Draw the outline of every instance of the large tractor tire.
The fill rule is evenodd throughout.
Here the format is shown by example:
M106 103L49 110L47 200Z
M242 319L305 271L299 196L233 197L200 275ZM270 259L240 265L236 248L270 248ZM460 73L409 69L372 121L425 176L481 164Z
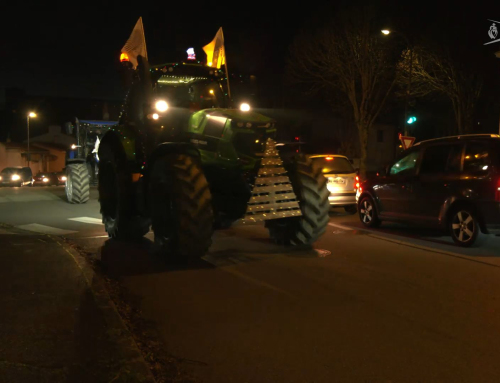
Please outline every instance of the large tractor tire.
M149 205L152 224L156 243L169 261L177 263L184 263L195 260L205 255L210 246L214 222L211 195L208 182L205 177L198 158L183 154L168 154L156 159L149 174Z
M267 221L266 226L268 229L271 237L276 243L289 246L311 246L326 230L329 219L329 211L330 207L328 198L329 194L327 187L327 179L323 176L321 167L314 166L311 160L301 156L293 162L291 166L287 167L289 177L295 194L299 200L302 216L298 217L291 217Z
M132 181L132 177L128 167L126 158L120 143L110 141L106 144L101 144L99 149L100 165L98 177L98 182L99 200L101 209L102 219L107 233L110 238L125 241L133 241L141 239L144 235L148 233L150 228L150 221L148 218L141 216L137 210L137 192L141 185L134 185Z
M75 163L67 166L67 178L65 186L65 190L67 199L69 203L76 204L81 204L85 203L89 200L90 194L89 173L88 175L87 167L85 163Z

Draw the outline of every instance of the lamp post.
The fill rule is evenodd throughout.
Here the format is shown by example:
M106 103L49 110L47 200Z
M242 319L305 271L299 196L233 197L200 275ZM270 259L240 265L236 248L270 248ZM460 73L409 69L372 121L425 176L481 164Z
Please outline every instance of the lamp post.
M30 139L29 126L30 118L33 118L37 117L36 113L32 112L29 112L27 116L27 166L30 167Z
M404 129L404 135L408 137L408 115L409 97L411 90L412 75L413 59L413 49L412 45L406 35L398 31L385 29L380 31L386 36L392 33L397 33L403 37L407 45L407 49L410 50L410 60L409 77L407 87L407 91L405 97L405 106Z

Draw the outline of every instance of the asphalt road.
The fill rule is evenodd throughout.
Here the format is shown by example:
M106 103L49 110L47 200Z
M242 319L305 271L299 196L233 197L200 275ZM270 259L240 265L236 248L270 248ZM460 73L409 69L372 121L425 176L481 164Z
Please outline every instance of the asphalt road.
M213 247L203 261L186 268L171 268L154 253L150 234L139 244L123 244L108 240L100 222L99 209L94 189L91 201L84 205L71 205L64 202L63 188L0 188L0 221L28 230L65 236L100 259L110 277L117 278L130 293L130 300L147 320L155 324L168 352L184 361L182 367L205 382L500 382L500 367L497 362L500 346L500 237L483 236L483 247L464 249L456 247L446 235L432 231L395 225L384 225L379 230L364 230L355 216L347 215L338 209L333 211L327 233L309 250L284 249L271 243L263 226L238 226L215 233Z

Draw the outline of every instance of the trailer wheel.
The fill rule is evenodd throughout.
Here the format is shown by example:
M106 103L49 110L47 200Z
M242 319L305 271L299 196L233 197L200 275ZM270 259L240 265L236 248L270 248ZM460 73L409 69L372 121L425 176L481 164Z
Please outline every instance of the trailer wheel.
M155 160L151 170L149 182L149 205L155 242L170 261L185 263L203 257L210 247L214 221L209 185L202 170L200 161L195 157L183 154L167 154Z
M329 194L327 187L327 180L323 175L320 167L314 166L311 160L303 156L293 161L289 169L289 177L293 187L294 192L299 200L302 216L298 217L290 217L266 221L266 227L268 228L271 238L277 243L282 245L303 246L308 246L315 242L326 230L329 219L329 211L330 207L328 198Z
M90 194L89 176L88 173L87 168L85 163L75 163L67 166L67 178L65 186L65 190L67 199L69 203L76 204L81 204L85 203L89 200Z

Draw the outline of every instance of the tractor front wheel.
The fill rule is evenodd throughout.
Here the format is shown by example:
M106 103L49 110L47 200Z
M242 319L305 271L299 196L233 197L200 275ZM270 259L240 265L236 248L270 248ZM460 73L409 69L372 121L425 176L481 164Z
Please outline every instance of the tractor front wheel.
M276 219L265 222L271 237L277 244L299 246L309 246L313 243L325 232L329 219L329 214L330 207L328 198L329 192L326 185L328 180L323 176L321 167L314 166L311 160L303 156L295 160L289 168L289 177L295 194L299 200L302 216Z
M161 251L171 261L183 263L201 258L210 248L214 222L210 189L198 158L183 154L168 154L155 160L150 173L149 186L149 206L155 240Z
M101 158L98 184L99 198L103 223L106 231L109 237L119 240L127 241L140 239L149 232L150 224L149 219L142 216L136 211L135 191L130 172L127 171L127 165L122 153L118 146L112 149L111 145L101 145L99 155Z

